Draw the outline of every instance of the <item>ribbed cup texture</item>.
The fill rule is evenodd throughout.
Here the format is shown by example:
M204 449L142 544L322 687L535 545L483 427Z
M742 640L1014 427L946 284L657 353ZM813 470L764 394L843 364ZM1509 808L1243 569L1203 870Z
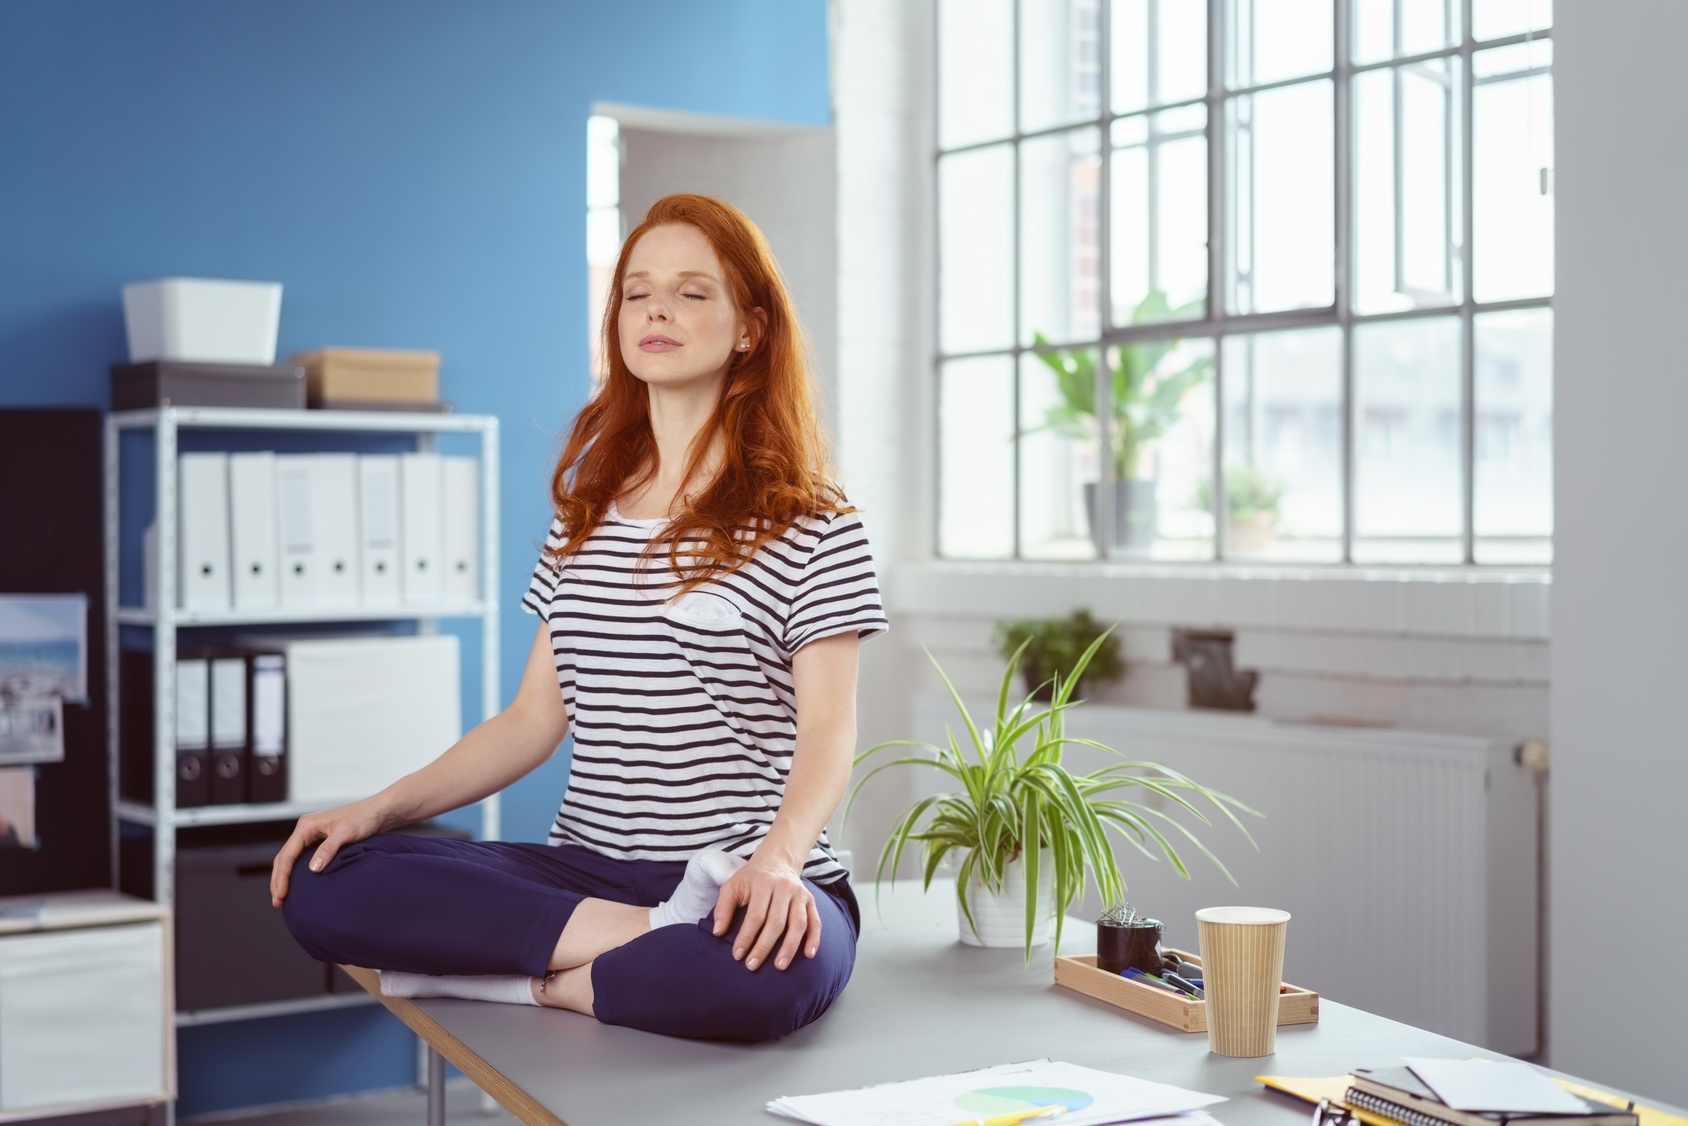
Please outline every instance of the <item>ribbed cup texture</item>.
M1259 1057L1274 1053L1288 913L1271 909L1229 907L1204 909L1197 914L1210 1052L1231 1057Z

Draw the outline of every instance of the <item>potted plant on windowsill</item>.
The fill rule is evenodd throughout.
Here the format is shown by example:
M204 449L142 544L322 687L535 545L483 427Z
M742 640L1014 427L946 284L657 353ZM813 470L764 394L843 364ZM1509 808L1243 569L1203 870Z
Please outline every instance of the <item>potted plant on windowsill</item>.
M1166 858L1186 879L1191 875L1171 837L1179 834L1231 879L1223 865L1186 825L1168 812L1124 795L1153 795L1206 825L1214 824L1195 802L1203 801L1254 843L1236 814L1260 815L1244 804L1162 765L1123 760L1082 775L1070 771L1062 761L1067 746L1081 745L1118 755L1111 747L1065 734L1066 714L1079 705L1069 697L1104 640L1095 639L1066 678L1056 674L1053 697L1044 707L1029 698L1010 704L1011 687L1024 649L1014 652L1002 677L991 725L979 726L941 666L933 662L959 714L966 743L951 729L943 746L905 739L878 744L855 759L862 766L889 749L912 748L926 753L880 763L856 784L850 806L873 776L899 766L935 769L955 780L960 789L919 799L899 815L879 857L875 883L898 864L909 844L921 845L923 885L928 891L940 866L953 857L962 942L975 945L1004 946L1024 944L1026 957L1053 934L1058 949L1064 916L1090 879L1105 903L1121 902L1126 887L1109 840L1109 831L1150 859Z
M1050 702L1053 698L1056 677L1073 682L1073 694L1083 696L1087 682L1115 680L1123 671L1117 638L1093 619L1088 610L1078 609L1068 616L1043 619L1011 619L998 622L993 633L993 644L1004 659L1015 659L1016 653L1027 692L1035 702ZM1086 649L1098 639L1103 639L1080 679L1075 677L1073 671Z
M1279 517L1283 485L1250 464L1227 468L1225 473L1226 543L1236 554L1259 554L1271 543ZM1205 478L1197 488L1194 503L1197 509L1210 513L1214 511L1211 480Z
M1208 380L1212 364L1211 357L1198 357L1178 370L1161 371L1164 358L1179 344L1178 335L1169 338L1120 344L1105 349L1112 397L1107 439L1114 479L1113 546L1141 554L1151 548L1158 529L1157 482L1149 455L1157 442L1179 418L1186 393ZM1047 348L1048 339L1034 332L1034 354L1054 375L1059 402L1046 408L1043 428L1077 441L1093 441L1097 422L1097 352L1090 348ZM1202 306L1200 301L1172 308L1163 292L1151 290L1132 312L1131 324L1175 322L1189 317ZM1102 543L1093 483L1085 485L1085 501L1099 555L1109 555L1108 545Z

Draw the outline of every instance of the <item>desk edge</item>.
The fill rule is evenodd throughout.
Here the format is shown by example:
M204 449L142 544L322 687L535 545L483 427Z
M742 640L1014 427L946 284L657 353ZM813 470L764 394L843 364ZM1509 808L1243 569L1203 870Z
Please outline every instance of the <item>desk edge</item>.
M568 1126L525 1091L446 1030L410 998L386 996L381 990L377 973L365 968L343 964L342 969L390 1012L512 1114L527 1126Z

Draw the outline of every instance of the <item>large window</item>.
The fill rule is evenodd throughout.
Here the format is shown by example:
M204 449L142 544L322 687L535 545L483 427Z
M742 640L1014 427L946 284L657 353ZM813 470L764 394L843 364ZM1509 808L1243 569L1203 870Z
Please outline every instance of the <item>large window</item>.
M937 552L947 558L1222 560L1394 564L1546 564L1551 558L1552 51L1549 0L938 0Z

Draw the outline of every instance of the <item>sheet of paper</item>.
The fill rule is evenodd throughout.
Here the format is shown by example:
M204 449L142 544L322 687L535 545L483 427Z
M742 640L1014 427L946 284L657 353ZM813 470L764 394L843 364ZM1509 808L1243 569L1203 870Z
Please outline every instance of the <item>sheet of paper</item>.
M0 849L32 849L38 846L35 806L35 770L31 767L0 767Z
M955 1123L1055 1105L1067 1108L1058 1118L1062 1126L1090 1126L1174 1117L1179 1126L1207 1126L1210 1116L1185 1114L1224 1101L1223 1097L1071 1064L1041 1060L957 1074L883 1084L858 1090L779 1098L767 1106L770 1111L821 1126L951 1126Z
M1422 1058L1405 1058L1404 1062L1447 1106L1461 1110L1499 1112L1519 1114L1587 1114L1587 1108L1582 1102L1528 1064L1515 1061L1459 1060Z

